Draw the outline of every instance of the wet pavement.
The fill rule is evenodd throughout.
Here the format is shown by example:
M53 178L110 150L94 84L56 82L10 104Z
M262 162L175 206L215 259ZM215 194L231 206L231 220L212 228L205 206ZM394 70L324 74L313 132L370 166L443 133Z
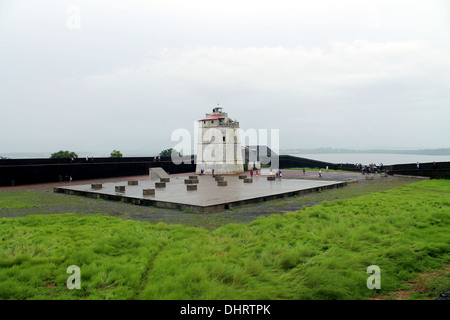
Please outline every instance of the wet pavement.
M193 191L187 189L185 181L190 175L171 175L170 182L166 182L165 188L155 188L155 184L160 180L150 180L148 176L143 179L138 179L135 185L128 185L127 181L111 182L103 183L100 190L93 189L90 184L74 185L58 187L56 191L66 193L126 202L137 204L161 207L193 210L198 212L217 211L240 205L276 199L337 187L343 187L345 182L326 179L320 180L292 179L291 174L285 179L276 178L272 181L268 181L266 176L254 176L251 183L246 183L236 175L222 175L227 186L219 186L216 180L211 175L198 176L197 190ZM143 196L143 189L155 189L155 196ZM125 187L125 192L119 192L115 190L117 186Z

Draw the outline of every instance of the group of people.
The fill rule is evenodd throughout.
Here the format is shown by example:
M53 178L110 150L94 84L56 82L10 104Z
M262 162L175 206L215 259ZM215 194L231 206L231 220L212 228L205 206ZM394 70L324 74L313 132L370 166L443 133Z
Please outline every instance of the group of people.
M59 176L58 174L58 178L59 182L63 182L63 180L66 181L72 182L72 176L66 175L65 174L65 178L62 178L64 177L60 174Z
M322 176L322 170L320 167L318 171L319 178L323 177ZM306 175L306 169L304 168L302 169L303 175ZM328 172L329 169L327 165L325 171Z
M271 171L271 175L276 177L277 178L281 179L282 178L282 174L281 170L277 169L279 170Z
M378 166L374 163L372 163L367 165L363 165L360 163L356 163L358 164L355 164L356 169L361 170L362 175L363 174L368 173L378 173L378 172L383 170L383 163L379 163L381 164Z
M205 173L205 169L201 169L200 172L199 176L200 175L204 175ZM214 176L214 172L215 172L214 168L210 170L212 171L211 172L212 176Z
M276 177L281 179L282 178L282 174L281 170L276 170L271 172L272 177L274 174ZM250 175L252 179L254 175L255 176L258 177L260 174L259 170L255 169L251 170L250 171ZM200 175L204 175L205 174L205 170L203 169L200 170ZM214 177L214 169L212 169L211 172Z
M250 173L251 178L253 178L253 176L254 174L257 178L259 176L259 172L256 168L255 170L251 170Z

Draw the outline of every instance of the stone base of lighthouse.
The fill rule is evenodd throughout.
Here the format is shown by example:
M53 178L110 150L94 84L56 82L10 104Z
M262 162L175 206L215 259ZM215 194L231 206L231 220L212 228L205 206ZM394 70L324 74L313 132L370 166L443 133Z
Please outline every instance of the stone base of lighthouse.
M231 164L223 163L208 163L202 162L204 163L197 163L196 168L196 174L200 174L202 169L204 170L203 174L212 174L212 170L214 169L214 174L236 174L244 172L244 168L243 163L235 163Z

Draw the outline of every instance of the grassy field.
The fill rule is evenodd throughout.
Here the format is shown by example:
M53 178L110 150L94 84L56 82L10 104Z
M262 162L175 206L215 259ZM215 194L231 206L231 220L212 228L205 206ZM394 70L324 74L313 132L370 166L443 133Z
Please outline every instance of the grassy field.
M129 220L94 213L33 214L24 217L0 219L0 299L366 299L377 296L393 300L397 291L407 291L410 299L429 299L450 288L449 268L450 252L450 180L429 180L348 199L339 199L290 213L261 217L249 223L231 223L212 230L187 226ZM22 193L0 192L0 208L40 208L33 193ZM381 270L381 290L370 290L365 286L368 275L366 270L369 265L378 265ZM77 264L81 269L81 290L68 290L66 267Z
M25 192L0 192L0 209L8 209L31 208L35 208L37 207L36 203L38 203L39 199L36 193Z
M375 192L403 186L419 180L397 177L388 177L388 178L369 180L361 180L356 183L351 183L344 188L306 194L304 195L232 208L227 210L205 214L201 214L169 209L132 205L113 201L97 200L88 198L55 193L51 187L40 187L15 190L8 189L0 190L0 218L9 217L22 217L27 215L71 213L90 214L98 214L155 223L162 222L169 224L182 224L188 226L200 227L212 230L230 223L248 223L260 217L264 217L274 214L281 214L299 210L306 206L313 206L326 201L352 198L357 196L361 196ZM16 205L10 204L12 199ZM289 171L284 171L287 175Z

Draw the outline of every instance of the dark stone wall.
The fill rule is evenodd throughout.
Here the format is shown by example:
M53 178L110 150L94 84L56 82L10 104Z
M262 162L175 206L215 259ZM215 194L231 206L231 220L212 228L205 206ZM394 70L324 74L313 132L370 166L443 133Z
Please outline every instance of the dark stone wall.
M75 159L72 163L70 159L14 159L0 160L0 186L22 185L29 184L55 182L59 182L59 174L66 182L72 175L72 181L126 176L143 175L148 174L151 167L162 167L167 173L182 173L195 171L194 157L186 157L191 160L190 164L183 164L177 165L172 162L170 157L157 159L153 157L127 157L125 158L95 158L88 161L84 158ZM432 178L439 178L450 179L450 162L438 162L435 167L432 162L429 163L421 163L418 171L416 163L385 166L385 170L389 174L424 176ZM279 155L279 165L281 169L298 167L324 168L328 165L329 169L340 169L357 171L353 164L336 164L287 155Z
M65 182L71 176L73 181L80 180L117 177L124 176L145 175L149 173L149 168L154 167L162 167L167 173L178 173L191 172L195 171L195 165L192 159L191 164L183 164L177 165L172 162L170 157L157 160L153 157L137 157L133 158L95 158L88 161L84 158L75 159L72 163L70 159L16 159L0 160L0 186L22 185L39 183L58 182L60 174Z
M280 169L295 168L300 168L304 167L313 168L320 168L325 169L327 165L330 169L340 169L340 165L332 163L325 162L309 159L298 157L287 155L280 155L279 158L279 165Z
M419 169L417 169L417 163L405 164L398 164L394 165L386 166L387 173L392 175L395 174L417 176L421 176L433 178L446 179L450 179L450 162L436 162L436 167L432 161L427 163L419 163Z

